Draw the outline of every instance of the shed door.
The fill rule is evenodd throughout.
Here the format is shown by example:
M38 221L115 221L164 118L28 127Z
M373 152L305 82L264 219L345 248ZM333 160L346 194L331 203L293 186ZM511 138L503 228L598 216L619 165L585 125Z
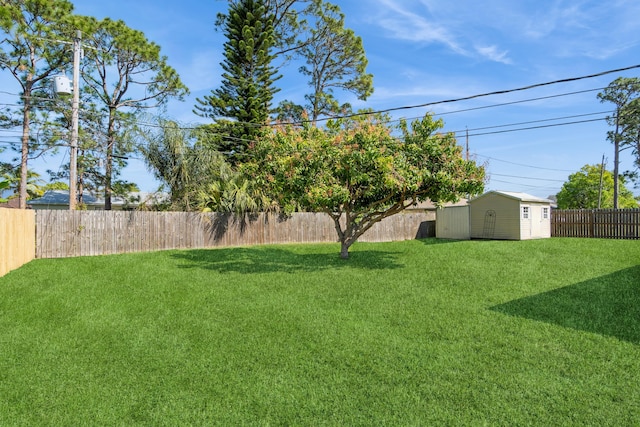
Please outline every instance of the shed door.
M546 237L545 232L548 228L547 224L549 221L549 208L547 207L534 205L530 207L531 211L531 239L538 239ZM546 210L546 218L545 215L545 208Z

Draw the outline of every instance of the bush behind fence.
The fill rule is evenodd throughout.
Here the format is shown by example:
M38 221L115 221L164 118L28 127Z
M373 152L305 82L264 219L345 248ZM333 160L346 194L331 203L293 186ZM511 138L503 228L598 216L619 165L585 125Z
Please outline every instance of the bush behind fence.
M52 258L162 250L285 243L337 242L337 236L333 221L327 214L297 213L286 219L274 214L257 214L253 216L237 216L232 214L208 213L118 211L83 211L39 210L36 216L36 258ZM368 230L359 240L374 242L412 239L435 236L435 211L410 210L387 218Z

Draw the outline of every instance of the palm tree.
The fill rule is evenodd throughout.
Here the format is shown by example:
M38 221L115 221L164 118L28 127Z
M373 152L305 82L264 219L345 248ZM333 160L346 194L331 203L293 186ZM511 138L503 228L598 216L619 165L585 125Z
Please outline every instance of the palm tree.
M27 199L31 199L41 197L44 192L43 186L44 182L38 173L31 170L29 170L27 174ZM10 198L17 197L19 193L20 183L21 178L20 169L14 168L6 172L0 177L8 184L6 188L14 193Z

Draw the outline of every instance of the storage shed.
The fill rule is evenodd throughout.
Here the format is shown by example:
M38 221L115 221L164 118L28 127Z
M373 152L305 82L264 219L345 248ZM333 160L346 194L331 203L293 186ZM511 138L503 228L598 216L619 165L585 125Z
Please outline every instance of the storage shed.
M520 192L490 191L470 201L470 230L471 238L480 239L525 240L551 237L551 201Z

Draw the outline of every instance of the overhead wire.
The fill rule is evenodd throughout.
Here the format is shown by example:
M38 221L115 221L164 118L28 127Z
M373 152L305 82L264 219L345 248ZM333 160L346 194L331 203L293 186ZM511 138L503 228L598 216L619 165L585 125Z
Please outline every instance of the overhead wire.
M602 76L613 73L640 68L640 64L609 70L597 73L533 84L516 88L488 92L467 96L412 105L408 105L372 111L361 112L325 118L317 118L315 122L324 122L330 120L349 118L369 115L382 114L397 111L413 109L464 101L489 96L512 93L552 85L577 81ZM552 95L510 102L440 113L439 115L451 114L520 103L528 102L601 90L601 88ZM584 120L521 128L469 134L469 136L476 136L536 129L605 120L605 117L596 119ZM499 125L475 129L477 130L516 126L529 123L524 122L517 124ZM293 122L283 122L278 125L299 125L313 122L311 119ZM529 122L534 123L556 120L560 120L564 118L557 118ZM550 170L554 169L518 164L522 166ZM146 123L137 123L141 125L160 127L163 126ZM222 138L228 139L243 140L238 138L222 136ZM195 129L194 126L182 129ZM52 100L47 98L39 98L45 100ZM11 94L4 91L0 93ZM491 159L491 157L479 155ZM599 113L585 114L594 115ZM572 118L571 115L565 118ZM513 164L517 163L505 161Z
M467 108L458 110L439 112L433 112L435 117L479 110L499 107L518 104L561 97L598 91L605 89L606 88L595 88L593 89L589 89L578 91L569 92L557 94L514 101ZM388 123L396 122L402 120L412 120L421 118L423 116L415 116L411 117L389 120Z
M536 166L519 163L505 160L496 158L495 157L487 156L480 154L476 154L476 155L487 159L510 164L518 166L531 168L534 169L553 171L566 172L576 172L573 170L559 169Z
M307 123L318 122L369 115L381 114L396 111L412 109L457 102L495 95L511 93L528 90L535 88L558 84L571 82L598 77L609 74L619 72L640 68L640 64L614 69L613 69L587 75L573 77L538 83L516 88L492 91L468 96L436 101L413 105L408 105L378 110L360 112L323 118L319 118L315 120L306 120L291 122L280 122L279 125L299 125ZM599 90L602 88L571 92L541 97L486 106L477 107L451 112L445 112L437 115L451 114L458 112L471 111L477 109L488 108L538 100L583 93ZM260 126L264 126L263 124L247 123L242 122L241 124ZM2 91L2 93L18 96L22 95ZM52 100L48 98L39 98L45 100Z
M467 135L470 137L475 136L491 135L512 132L528 130L540 129L554 127L585 123L601 121L605 121L607 119L604 117L602 118L592 119L559 123L543 125L528 127L513 129L502 130L487 132L483 132L471 134Z
M562 120L603 114L612 113L615 111L607 111L603 112L587 113L582 114L567 116L558 117L529 121L498 125L489 126L469 129L453 131L450 131L455 134L459 134L476 131L483 130L493 129L505 127L518 126L522 125L529 124L541 123L551 121Z
M396 111L412 109L457 102L495 95L511 93L552 85L577 81L603 76L609 74L640 68L640 64L614 69L592 74L575 77L561 79L540 83L533 84L521 87L503 90L492 91L468 96L430 102L420 104L395 107L373 111L356 113L333 117L316 119L315 122L324 121L340 118L348 118L366 115L370 115L381 114ZM280 123L283 124L304 124L314 122L311 120L298 121L300 122Z
M531 177L521 176L502 174L492 173L489 175L493 176L497 176L514 178L523 179L538 180L542 181L561 182L565 182L565 180L551 179L545 178Z
M560 187L561 186L540 186L525 184L517 183L508 181L498 180L491 180L491 182L496 182L514 185L516 185L520 187L525 187L533 189L545 189L554 190Z

